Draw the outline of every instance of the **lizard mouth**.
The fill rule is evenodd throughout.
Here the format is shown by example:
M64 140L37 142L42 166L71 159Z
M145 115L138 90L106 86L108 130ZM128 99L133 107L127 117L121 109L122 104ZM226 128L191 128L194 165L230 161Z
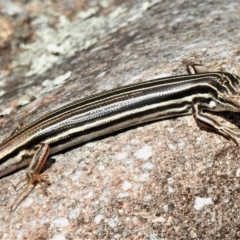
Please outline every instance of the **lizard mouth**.
M230 103L229 106L230 109L235 112L240 112L240 90L239 90L236 95L230 94L225 94L222 96L223 100Z

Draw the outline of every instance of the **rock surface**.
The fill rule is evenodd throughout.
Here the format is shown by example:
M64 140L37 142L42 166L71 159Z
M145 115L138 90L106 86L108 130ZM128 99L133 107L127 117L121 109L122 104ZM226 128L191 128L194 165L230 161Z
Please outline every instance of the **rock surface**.
M12 187L26 174L23 170L1 179L0 200L0 239L176 239L240 239L239 153L239 148L222 137L199 129L191 116L190 116L162 121L142 126L90 142L53 157L55 161L45 171L50 177L52 185L47 188L48 196L43 195L40 186L36 187L14 212L9 212L9 207L18 194ZM186 62L203 63L224 62L227 71L240 74L239 63L239 23L240 9L238 1L195 1L134 0L130 1L105 0L99 1L35 1L9 1L1 0L1 11L0 45L1 55L0 84L1 140L5 139L16 128L17 123L24 124L28 123L45 113L73 100L116 87L161 76L184 74ZM239 118L237 114L227 114L227 118L239 126Z

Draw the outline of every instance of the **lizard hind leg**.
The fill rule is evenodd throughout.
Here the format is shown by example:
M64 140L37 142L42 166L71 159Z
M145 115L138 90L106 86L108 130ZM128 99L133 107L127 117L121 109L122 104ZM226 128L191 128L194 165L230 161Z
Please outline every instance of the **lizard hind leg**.
M33 188L39 183L44 194L47 195L47 193L46 189L43 185L43 182L49 185L50 185L50 181L48 180L48 176L45 174L40 174L40 172L49 155L50 151L50 147L46 144L42 143L36 146L36 151L29 165L27 170L26 177L20 180L15 187L15 189L21 183L26 181L27 183L23 190L19 193L17 197L11 206L11 210L15 210L13 208L19 198L21 198L26 191L29 187L31 185L35 186Z

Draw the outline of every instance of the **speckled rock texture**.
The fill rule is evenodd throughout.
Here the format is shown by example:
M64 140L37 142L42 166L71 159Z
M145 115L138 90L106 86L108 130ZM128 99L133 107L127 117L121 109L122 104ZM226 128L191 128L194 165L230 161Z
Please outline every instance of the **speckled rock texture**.
M199 129L192 116L188 116L148 124L92 141L52 157L46 167L45 173L49 175L52 184L47 188L48 196L44 195L40 186L36 186L14 211L10 213L9 208L19 193L12 187L25 176L25 169L0 179L0 239L145 239L153 240L184 239L240 239L240 188L239 184L240 168L240 150L235 144L216 134ZM0 82L0 137L3 142L19 125L27 124L45 113L74 100L109 89L154 78L180 74L185 74L186 62L209 64L222 61L225 70L240 75L240 8L239 1L190 1L144 0L120 1L116 0L86 1L68 0L50 1L20 1L0 0L0 51L1 55ZM239 114L227 114L215 116L223 122L229 121L233 124L240 126Z

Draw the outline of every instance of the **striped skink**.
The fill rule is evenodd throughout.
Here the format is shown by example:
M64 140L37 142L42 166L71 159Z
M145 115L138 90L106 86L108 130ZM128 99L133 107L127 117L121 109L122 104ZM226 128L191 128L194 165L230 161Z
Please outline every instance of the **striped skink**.
M225 72L205 72L205 68L200 65L188 66L189 75L184 75L161 78L126 86L85 98L68 104L54 111L49 113L38 119L14 133L5 141L0 146L0 178L27 165L28 165L27 171L25 179L28 183L21 194L17 197L19 198L29 185L39 183L46 194L46 191L42 182L50 184L46 174L40 172L45 162L49 156L79 144L110 133L133 126L144 123L177 116L192 115L198 124L208 129L213 130L227 138L232 140L237 144L236 137L240 136L240 132L238 128L231 128L223 125L213 118L205 114L205 110L212 112L227 111L236 112L240 112L240 78L233 74Z

